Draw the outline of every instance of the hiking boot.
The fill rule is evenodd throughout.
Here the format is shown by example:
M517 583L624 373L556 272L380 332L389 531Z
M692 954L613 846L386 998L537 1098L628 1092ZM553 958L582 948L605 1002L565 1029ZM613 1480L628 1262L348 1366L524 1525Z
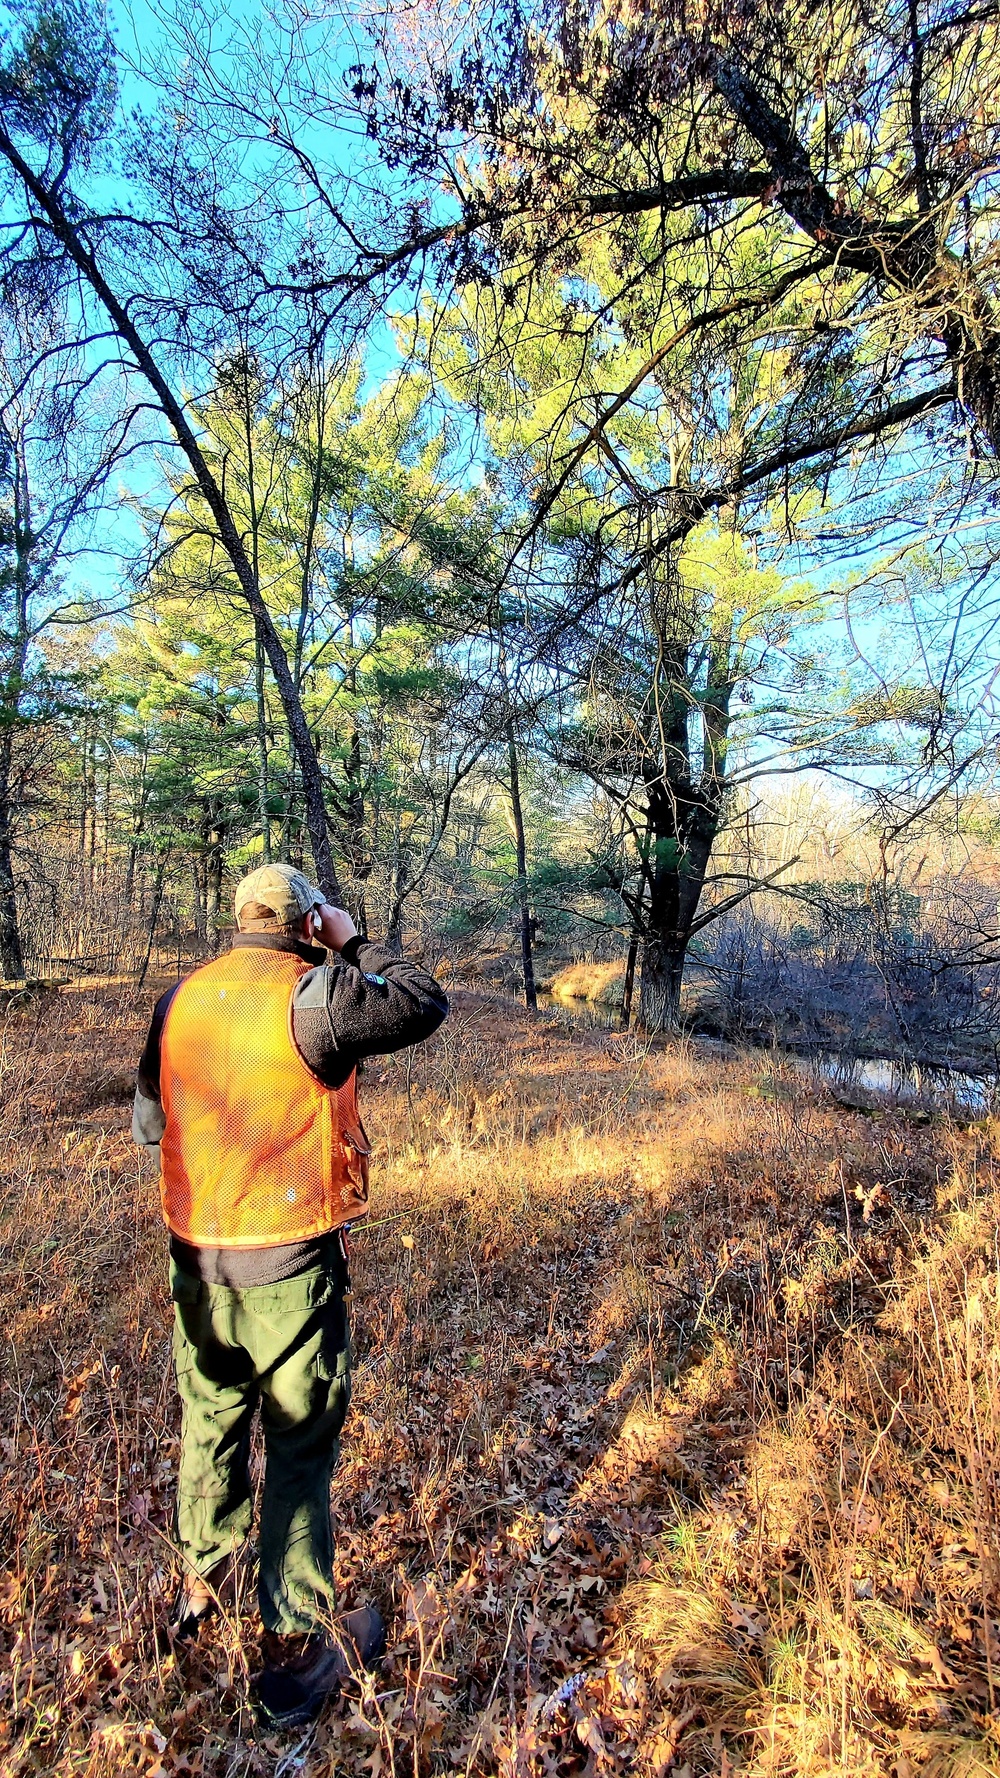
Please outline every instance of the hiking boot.
M194 1639L207 1619L215 1614L222 1603L232 1602L235 1588L235 1574L232 1560L225 1556L204 1576L191 1574L182 1582L175 1599L169 1627L169 1635L175 1643Z
M312 1722L328 1699L336 1695L345 1679L375 1665L385 1652L386 1636L384 1621L374 1607L356 1609L339 1620L331 1632L282 1636L264 1633L264 1669L255 1678L252 1688L259 1718L270 1728L298 1727Z

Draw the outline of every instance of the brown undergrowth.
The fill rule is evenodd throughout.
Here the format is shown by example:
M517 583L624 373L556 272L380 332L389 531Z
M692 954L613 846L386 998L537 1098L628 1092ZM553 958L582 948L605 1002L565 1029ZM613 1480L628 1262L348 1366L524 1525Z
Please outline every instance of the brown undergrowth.
M334 1495L342 1605L376 1599L390 1620L390 1658L368 1688L341 1699L308 1736L258 1739L244 1702L256 1631L248 1598L179 1659L156 1639L172 1592L171 1495L177 1452L163 1241L153 1181L141 1172L124 1126L149 1001L122 987L66 992L9 1012L0 1049L4 1328L0 1455L2 1529L0 1743L4 1773L202 1775L371 1773L568 1774L990 1774L1000 1765L997 1503L1000 1498L1000 1315L992 1132L849 1113L765 1056L725 1062L689 1046L658 1046L526 1019L507 1004L460 993L450 1022L424 1051L372 1066L364 1084L365 1113L379 1152L373 1220L354 1240L355 1393Z

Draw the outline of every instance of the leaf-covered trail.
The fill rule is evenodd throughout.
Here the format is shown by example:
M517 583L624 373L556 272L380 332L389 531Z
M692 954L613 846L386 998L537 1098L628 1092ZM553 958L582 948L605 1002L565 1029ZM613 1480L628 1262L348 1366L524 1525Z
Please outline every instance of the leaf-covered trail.
M991 1584L975 1529L976 1495L957 1456L931 1458L931 1483L891 1480L926 1468L941 1388L879 1329L946 1178L990 1182L992 1164L981 1134L849 1115L764 1057L730 1061L528 1019L495 999L459 994L451 1021L427 1050L371 1069L363 1089L379 1156L373 1223L353 1236L355 1387L333 1498L342 1606L374 1598L390 1620L390 1656L375 1683L334 1706L298 1748L255 1735L244 1697L257 1634L248 1579L239 1608L178 1658L157 1637L172 1591L171 1512L177 1449L162 1231L153 1181L141 1174L123 1128L146 1006L97 988L32 1008L7 1026L2 1143L7 1335L0 1505L10 1562L4 1577L0 1733L10 1774L275 1774L294 1752L296 1772L550 1774L770 1769L753 1763L792 1734L775 1660L817 1699L835 1647L854 1650L833 1703L793 1769L821 1771L837 1739L837 1770L891 1772L932 1691L965 1742L989 1700L990 1635L974 1590ZM917 1414L885 1410L883 1378L903 1375ZM906 1644L911 1679L878 1648ZM972 1537L966 1569L939 1554ZM976 1451L987 1481L997 1454L987 1438ZM970 1277L980 1262L970 1233L960 1263Z

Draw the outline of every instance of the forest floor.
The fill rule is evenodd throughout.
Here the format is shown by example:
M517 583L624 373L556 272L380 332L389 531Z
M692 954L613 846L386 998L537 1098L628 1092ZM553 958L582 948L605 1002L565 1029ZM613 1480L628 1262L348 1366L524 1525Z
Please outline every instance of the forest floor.
M250 1596L183 1654L163 1653L161 1631L175 1586L170 1522L179 1419L170 1374L170 1306L155 1184L126 1134L135 1062L156 988L65 988L8 1011L0 1044L0 1200L4 1330L0 1408L0 1768L4 1773L289 1778L345 1773L591 1774L891 1774L895 1778L968 1778L1000 1769L1000 1324L996 1128L848 1111L771 1056L721 1060L689 1044L659 1044L527 1018L507 1002L459 992L448 1024L422 1051L370 1067L363 1082L364 1113L377 1148L372 1225L354 1236L355 1391L333 1497L342 1607L374 1599L390 1622L389 1658L370 1684L345 1694L307 1735L260 1737L245 1702L258 1634Z

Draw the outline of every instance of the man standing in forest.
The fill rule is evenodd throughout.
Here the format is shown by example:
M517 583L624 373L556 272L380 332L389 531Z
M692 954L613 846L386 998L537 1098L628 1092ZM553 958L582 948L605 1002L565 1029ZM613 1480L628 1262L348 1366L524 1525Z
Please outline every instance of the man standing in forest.
M258 1596L264 1628L264 1666L253 1685L258 1712L273 1727L310 1722L352 1667L374 1662L385 1647L384 1625L373 1606L353 1611L334 1625L330 1480L350 1393L346 1224L367 1212L368 1143L356 1109L356 1065L363 1057L397 1050L427 1038L447 1015L447 1000L433 978L417 966L359 937L350 916L330 906L306 876L286 864L263 865L241 881L236 890L237 931L230 951L195 970L158 1001L139 1068L133 1120L134 1138L159 1161L164 1215L170 1232L175 1364L183 1411L176 1528L185 1571L171 1629L175 1640L193 1636L232 1585L234 1560L249 1534L252 1512L248 1458L252 1417L260 1404L266 1459L260 1519Z

